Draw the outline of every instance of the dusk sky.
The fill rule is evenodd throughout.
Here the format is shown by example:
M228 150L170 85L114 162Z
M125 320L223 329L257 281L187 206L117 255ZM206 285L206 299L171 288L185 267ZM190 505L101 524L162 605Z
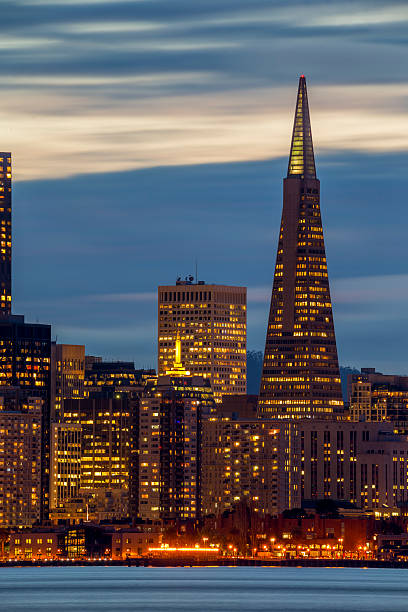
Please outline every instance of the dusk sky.
M156 367L156 287L193 273L197 257L200 280L248 286L248 349L263 350L282 204L282 180L286 172L299 74L306 74L318 176L321 181L321 203L340 364L408 374L408 272L407 268L408 144L408 2L225 0L2 0L0 31L0 151L12 151L14 168L13 217L13 281L14 313L25 314L27 320L51 324L59 342L85 344L89 354L135 361L137 366Z

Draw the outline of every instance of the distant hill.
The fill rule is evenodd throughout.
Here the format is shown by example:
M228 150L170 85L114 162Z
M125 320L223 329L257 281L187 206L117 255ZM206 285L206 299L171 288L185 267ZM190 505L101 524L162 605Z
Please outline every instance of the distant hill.
M247 394L259 394L259 389L263 363L263 355L262 351L247 351ZM359 373L359 371L355 368L347 366L340 366L340 374L343 397L344 401L347 401L347 378L348 374Z

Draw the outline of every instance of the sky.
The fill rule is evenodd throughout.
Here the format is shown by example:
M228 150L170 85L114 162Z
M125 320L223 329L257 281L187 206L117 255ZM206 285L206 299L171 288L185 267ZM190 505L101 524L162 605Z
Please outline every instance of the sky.
M134 361L138 367L155 367L157 335L157 287L194 272L196 259L200 279L211 282L248 286L248 349L263 350L282 203L282 179L286 173L298 78L306 74L317 170L321 183L321 203L340 363L356 367L374 367L383 372L408 374L408 288L406 215L408 184L408 4L403 2L282 0L2 0L0 30L0 151L12 151L14 174L13 199L13 310L28 320L52 324L58 342L85 344L88 354Z

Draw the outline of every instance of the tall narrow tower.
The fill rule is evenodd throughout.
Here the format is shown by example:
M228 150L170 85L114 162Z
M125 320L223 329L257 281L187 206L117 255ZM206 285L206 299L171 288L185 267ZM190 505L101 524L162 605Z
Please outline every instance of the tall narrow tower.
M7 152L0 152L0 223L1 227L0 262L0 317L11 315L11 252L12 248L11 225L11 184L12 180L11 153Z
M316 176L305 76L301 75L299 84L287 177L284 181L283 192L283 208L266 340L258 410L260 416L279 418L326 417L332 415L334 408L343 406L337 353L320 208L320 183Z

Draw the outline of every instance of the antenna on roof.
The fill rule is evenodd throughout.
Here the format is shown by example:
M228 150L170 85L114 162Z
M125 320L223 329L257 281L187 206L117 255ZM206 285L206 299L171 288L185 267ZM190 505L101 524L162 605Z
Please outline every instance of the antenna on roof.
M198 261L196 256L195 261L195 275L196 283L198 283Z

